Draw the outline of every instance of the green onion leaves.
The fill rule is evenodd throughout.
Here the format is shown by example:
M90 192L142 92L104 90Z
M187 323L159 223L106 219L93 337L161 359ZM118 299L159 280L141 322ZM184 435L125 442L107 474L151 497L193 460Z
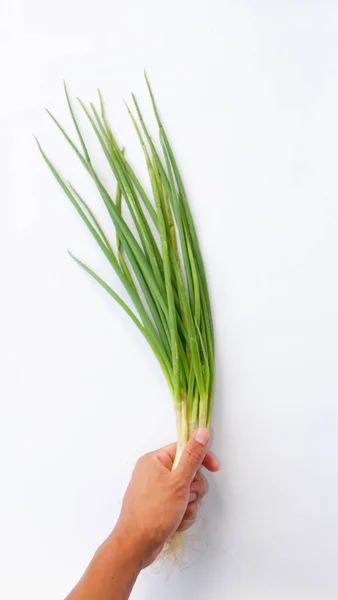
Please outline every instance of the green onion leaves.
M213 391L214 369L214 341L211 308L205 271L196 231L180 173L157 108L149 81L145 77L159 132L159 143L157 148L144 121L141 110L134 95L133 99L136 115L128 108L130 116L144 154L149 177L151 194L147 193L113 134L106 116L102 96L100 92L98 109L92 103L88 107L79 99L80 109L94 131L115 182L115 192L111 194L94 166L69 94L65 84L65 95L77 140L72 137L49 111L48 113L92 179L105 206L116 235L107 234L84 199L69 182L63 179L38 142L39 149L48 166L123 285L134 310L100 277L79 259L70 254L77 263L107 291L134 323L152 349L163 371L174 399L177 414L184 415L184 437L190 435L196 426L209 426ZM127 211L132 218L124 218Z

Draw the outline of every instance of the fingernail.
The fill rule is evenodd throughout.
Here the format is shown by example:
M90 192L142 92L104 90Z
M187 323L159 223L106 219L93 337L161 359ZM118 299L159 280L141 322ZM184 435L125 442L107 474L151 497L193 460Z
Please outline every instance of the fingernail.
M191 503L197 500L197 493L193 492L191 493L190 494L189 499L189 503Z
M200 428L202 429L198 429L194 434L194 437L195 441L204 446L208 443L210 438L210 434L208 430L204 428Z

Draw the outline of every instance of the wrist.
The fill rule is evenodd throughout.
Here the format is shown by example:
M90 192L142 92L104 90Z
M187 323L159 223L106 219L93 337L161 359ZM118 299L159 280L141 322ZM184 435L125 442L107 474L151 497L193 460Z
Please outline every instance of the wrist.
M140 571L151 563L158 554L158 544L148 536L141 526L141 528L135 527L135 524L129 523L127 519L120 519L112 532L110 537L117 546L120 552L125 556L129 563L131 563Z
M136 532L131 532L127 526L123 523L118 522L108 538L107 542L119 556L123 565L128 567L138 573L142 570L144 560L145 546L142 539L136 535Z

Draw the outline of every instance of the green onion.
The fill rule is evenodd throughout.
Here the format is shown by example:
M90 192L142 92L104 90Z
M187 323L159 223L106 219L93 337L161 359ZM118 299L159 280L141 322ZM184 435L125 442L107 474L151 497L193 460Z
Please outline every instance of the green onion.
M97 138L116 184L115 197L108 191L93 164L67 89L65 84L66 99L78 140L74 141L51 113L47 111L91 177L106 208L115 231L115 247L111 242L89 206L72 185L62 177L38 143L41 154L59 184L71 202L123 285L131 301L132 308L100 277L89 267L70 253L73 259L105 289L131 319L151 347L161 367L173 397L176 414L178 443L174 468L186 442L197 427L209 427L213 394L214 372L214 341L211 308L205 270L191 211L176 160L160 117L147 76L146 81L158 128L159 144L157 148L144 121L140 107L133 94L136 116L128 109L145 157L152 193L148 195L125 155L124 148L120 148L107 120L101 92L98 109L91 103L89 108L77 99ZM131 214L133 226L129 226L123 214L126 210Z

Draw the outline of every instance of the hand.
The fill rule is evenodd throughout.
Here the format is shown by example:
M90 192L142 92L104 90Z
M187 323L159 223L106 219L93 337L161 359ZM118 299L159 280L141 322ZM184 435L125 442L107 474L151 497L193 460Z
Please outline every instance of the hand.
M179 463L174 471L171 470L175 456L176 444L172 444L154 452L149 453L140 458L137 463L122 503L121 513L113 534L122 540L128 540L128 546L131 552L136 552L142 568L152 563L161 551L164 545L173 535L177 531L184 531L192 525L196 519L199 501L206 494L206 487L204 479L197 471L202 464L210 471L214 472L219 470L219 465L217 461L211 454L207 452L210 438L209 430L203 429L196 430L192 437L185 447Z
M140 570L153 562L165 544L176 531L183 531L192 525L196 518L198 503L205 493L206 489L204 481L198 470L202 464L210 471L219 471L219 465L215 458L207 451L210 437L207 429L198 429L185 447L176 469L172 471L176 450L176 443L141 457L137 463L123 501L120 517L114 530L97 551L82 578L67 598L69 600L111 600L127 600L130 594Z

